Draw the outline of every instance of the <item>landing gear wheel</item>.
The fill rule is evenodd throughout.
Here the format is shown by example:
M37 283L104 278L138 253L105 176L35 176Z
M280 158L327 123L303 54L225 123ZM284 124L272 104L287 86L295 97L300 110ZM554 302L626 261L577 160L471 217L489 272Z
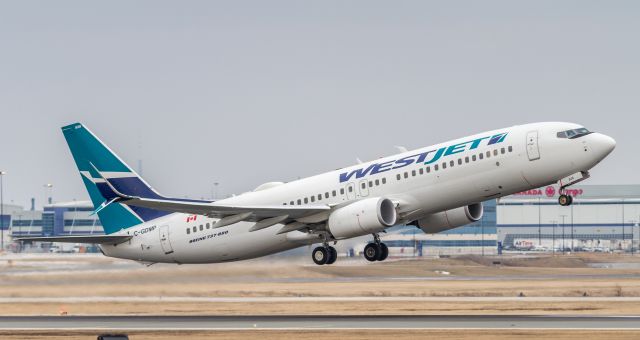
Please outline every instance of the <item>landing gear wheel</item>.
M330 246L327 248L329 255L328 259L326 263L328 265L335 263L335 262L337 259L337 252L335 248Z
M558 203L562 206L568 206L572 204L573 200L572 196L567 195L565 194L561 194L558 199Z
M317 247L313 250L312 254L312 258L314 262L318 265L323 265L327 263L329 259L329 253L327 249L327 248L320 246L322 247Z
M365 246L364 251L364 255L365 259L371 262L376 261L377 261L380 256L381 252L381 247L376 243L370 243Z
M377 261L384 261L388 256L389 252L388 248L384 243L380 243L380 250L381 250L379 255Z

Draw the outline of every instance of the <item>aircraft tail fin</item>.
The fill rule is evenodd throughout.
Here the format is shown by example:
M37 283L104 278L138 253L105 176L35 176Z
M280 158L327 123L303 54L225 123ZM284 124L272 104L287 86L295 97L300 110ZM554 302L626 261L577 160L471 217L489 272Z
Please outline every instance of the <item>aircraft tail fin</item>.
M153 219L169 214L169 212L145 208L133 207L118 203L116 197L112 197L110 186L127 195L146 197L162 197L152 188L134 171L88 129L80 123L75 123L61 128L63 133L86 188L106 234L110 234Z

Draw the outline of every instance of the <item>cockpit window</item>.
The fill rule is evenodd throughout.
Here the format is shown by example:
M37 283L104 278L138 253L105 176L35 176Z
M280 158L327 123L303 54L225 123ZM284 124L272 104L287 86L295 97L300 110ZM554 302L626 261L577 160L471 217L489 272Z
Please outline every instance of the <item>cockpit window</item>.
M557 135L558 138L564 138L573 139L581 137L587 135L591 133L588 129L584 128L577 128L579 129L565 130L567 131L558 132Z

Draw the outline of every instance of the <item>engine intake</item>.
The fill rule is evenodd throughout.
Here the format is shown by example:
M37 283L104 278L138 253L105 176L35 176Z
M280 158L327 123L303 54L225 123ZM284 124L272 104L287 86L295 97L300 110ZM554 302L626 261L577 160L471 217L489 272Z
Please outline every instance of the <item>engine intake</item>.
M358 201L344 207L338 209L330 214L327 224L327 228L334 238L339 239L355 237L382 231L385 228L395 225L397 220L397 215L395 207L392 201L386 198L375 197Z
M470 205L445 211L429 215L417 221L417 226L428 234L432 234L462 226L475 222L481 219L483 215L483 207L482 203L476 203Z

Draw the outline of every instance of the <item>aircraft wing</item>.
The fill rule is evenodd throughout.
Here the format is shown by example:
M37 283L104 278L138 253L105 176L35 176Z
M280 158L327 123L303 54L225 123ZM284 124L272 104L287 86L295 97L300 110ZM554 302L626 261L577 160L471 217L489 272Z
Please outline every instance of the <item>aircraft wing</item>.
M77 236L63 236L41 237L23 237L15 238L16 241L27 241L50 242L75 243L100 244L117 244L125 242L132 238L132 236L124 235L79 235Z
M119 200L120 203L133 206L149 208L153 209L191 214L204 215L211 217L220 218L231 216L246 215L242 220L249 221L256 221L268 218L284 216L288 216L288 219L296 219L331 210L330 206L295 206L291 205L261 206L233 206L216 204L212 202L181 201L168 199L131 198Z

